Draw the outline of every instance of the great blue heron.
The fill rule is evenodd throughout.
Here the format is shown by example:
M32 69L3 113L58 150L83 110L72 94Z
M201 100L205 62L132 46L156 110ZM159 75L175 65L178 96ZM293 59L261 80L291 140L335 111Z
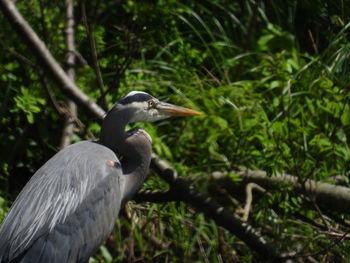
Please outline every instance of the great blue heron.
M120 209L135 193L143 182L148 171L151 158L151 139L145 130L135 128L125 132L125 127L128 123L137 122L151 122L167 118L171 116L190 116L200 114L196 111L162 102L147 93L133 91L118 101L107 114L102 125L100 142L87 141L79 142L67 147L59 152L44 164L33 176L23 189L12 206L0 229L0 262L45 263L86 262L104 241L112 231ZM121 161L117 158L116 154L122 156Z

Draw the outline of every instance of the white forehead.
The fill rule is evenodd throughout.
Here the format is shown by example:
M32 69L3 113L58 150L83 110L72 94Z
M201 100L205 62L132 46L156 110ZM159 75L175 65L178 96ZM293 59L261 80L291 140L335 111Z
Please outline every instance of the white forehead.
M125 98L138 94L150 95L148 93L141 91L132 91L130 92L123 97Z

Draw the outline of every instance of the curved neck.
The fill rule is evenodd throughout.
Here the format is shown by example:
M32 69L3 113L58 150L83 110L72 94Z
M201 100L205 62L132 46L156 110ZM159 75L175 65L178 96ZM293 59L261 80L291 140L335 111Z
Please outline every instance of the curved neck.
M115 152L119 154L118 150L122 150L120 148L124 144L127 137L127 133L125 132L125 128L131 118L131 114L116 107L113 107L107 114L104 119L102 123L100 139L101 143L109 148Z
M130 199L138 190L142 184L148 172L151 159L152 147L151 143L145 131L138 129L134 129L129 132L125 132L125 127L129 122L132 116L132 112L125 110L121 107L115 106L107 115L103 121L100 140L102 144L106 146L122 157L121 161L125 184L122 190L123 202L124 203Z

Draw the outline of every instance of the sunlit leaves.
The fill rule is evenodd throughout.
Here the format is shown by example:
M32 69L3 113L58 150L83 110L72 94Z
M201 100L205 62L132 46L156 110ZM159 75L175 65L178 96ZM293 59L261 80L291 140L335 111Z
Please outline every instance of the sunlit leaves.
M21 111L25 114L29 123L33 124L34 122L34 115L42 111L42 108L46 103L44 99L39 97L34 96L27 88L22 87L20 90L21 90L21 94L15 97L14 100L16 104L17 108L12 109L11 112L14 113Z

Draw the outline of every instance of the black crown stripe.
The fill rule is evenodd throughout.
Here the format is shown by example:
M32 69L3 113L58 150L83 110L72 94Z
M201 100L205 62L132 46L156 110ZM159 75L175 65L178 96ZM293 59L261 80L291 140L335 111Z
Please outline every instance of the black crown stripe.
M124 105L129 104L133 102L145 102L153 98L151 95L143 93L136 93L136 94L129 96L125 97L118 101L118 103Z

